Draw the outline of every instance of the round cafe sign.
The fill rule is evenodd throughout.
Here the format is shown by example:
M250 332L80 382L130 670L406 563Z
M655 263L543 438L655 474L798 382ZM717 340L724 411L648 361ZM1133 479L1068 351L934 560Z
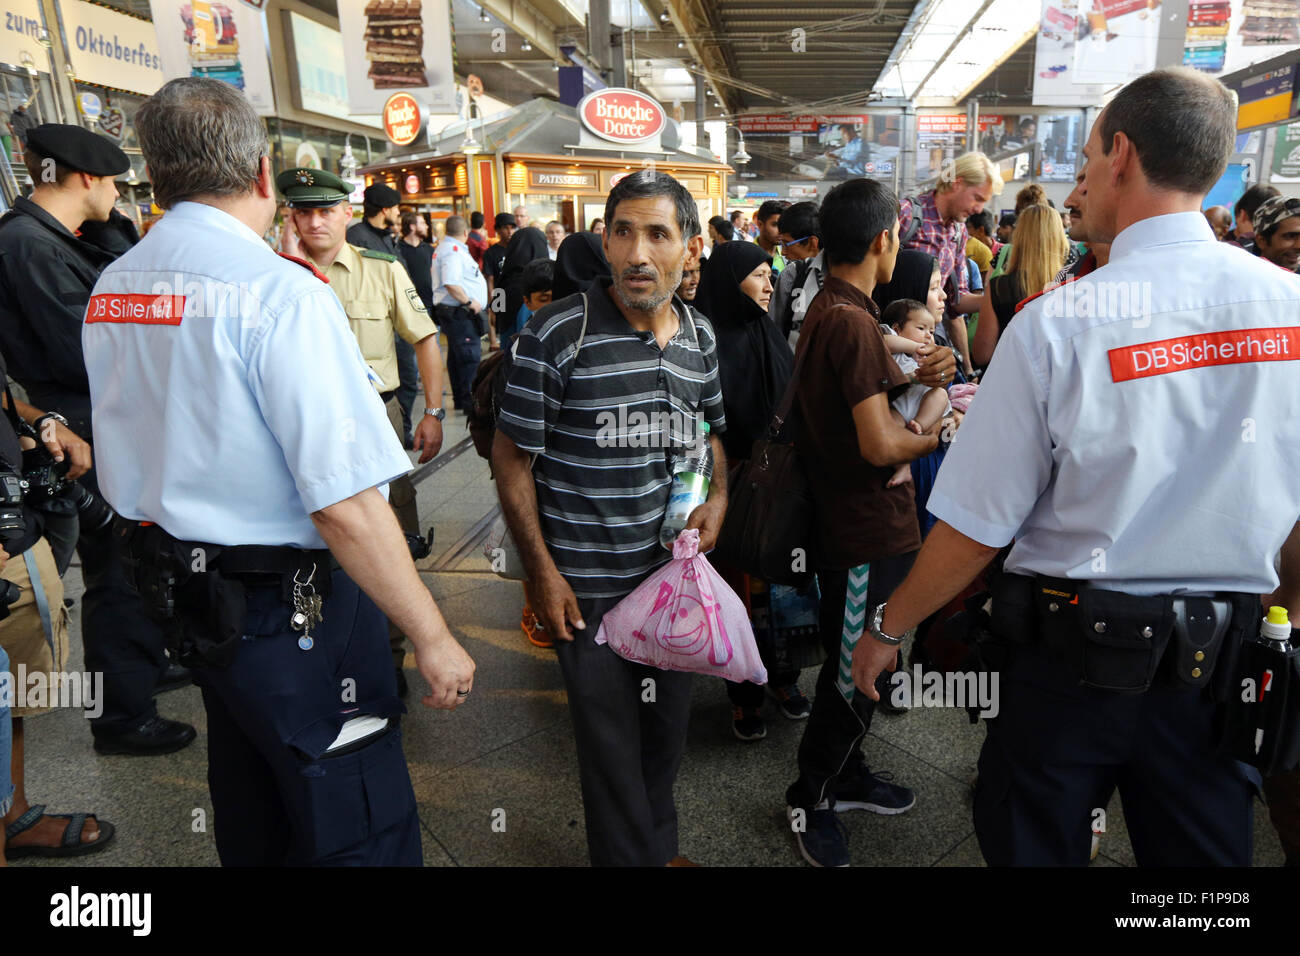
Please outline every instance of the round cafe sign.
M576 107L580 120L588 130L601 139L620 144L636 144L655 138L661 133L666 123L666 113L658 102L634 90L619 88L597 90L583 98Z
M421 118L419 105L409 93L399 92L390 96L384 105L381 116L386 135L391 142L399 146L409 145L417 139L421 125Z

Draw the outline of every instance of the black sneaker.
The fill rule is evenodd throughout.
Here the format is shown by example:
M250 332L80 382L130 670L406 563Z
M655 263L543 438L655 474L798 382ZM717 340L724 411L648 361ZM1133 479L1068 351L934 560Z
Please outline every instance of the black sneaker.
M773 687L769 685L767 689L768 696L774 700L783 716L792 720L799 720L806 719L810 716L812 704L795 683L784 687Z
M738 706L733 706L733 715L732 728L735 736L742 741L751 742L766 738L766 726L758 708L746 708Z
M888 772L872 773L863 762L845 769L834 785L834 808L836 812L863 810L886 815L894 815L906 812L915 804L915 793L909 789L892 783L892 775Z
M787 818L793 830L801 856L812 866L827 868L841 868L850 866L851 860L848 844L847 829L834 810L829 808L828 803L824 801L815 808L803 811L804 816L800 826L796 826L795 809L787 806Z

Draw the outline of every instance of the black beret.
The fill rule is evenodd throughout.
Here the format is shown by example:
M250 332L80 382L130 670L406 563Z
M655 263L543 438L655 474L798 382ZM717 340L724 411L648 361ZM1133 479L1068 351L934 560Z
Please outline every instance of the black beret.
M79 126L67 124L44 124L32 128L27 135L27 146L43 158L50 158L60 165L95 176L115 176L130 170L131 164L126 154L108 139Z
M374 183L366 188L363 195L365 203L380 208L389 208L400 204L400 194L394 189L383 183Z

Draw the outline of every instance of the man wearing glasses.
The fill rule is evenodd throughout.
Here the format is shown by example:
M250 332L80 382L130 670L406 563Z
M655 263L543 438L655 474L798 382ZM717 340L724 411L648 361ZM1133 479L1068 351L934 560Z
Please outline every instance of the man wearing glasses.
M790 265L777 277L769 307L769 314L794 348L797 342L804 315L814 296L820 291L825 273L820 243L820 226L818 206L812 202L801 202L790 206L780 213L776 223L780 250Z

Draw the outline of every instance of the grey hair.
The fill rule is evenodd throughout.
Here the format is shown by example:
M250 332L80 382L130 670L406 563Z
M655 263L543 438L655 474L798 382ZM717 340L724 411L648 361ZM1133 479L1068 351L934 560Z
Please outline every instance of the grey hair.
M154 200L162 209L199 196L239 196L251 191L259 178L261 157L269 155L268 140L261 120L244 94L225 82L193 76L170 80L139 107L134 122L153 187Z
M467 234L467 224L464 217L456 215L452 215L447 217L444 223L444 230L447 235L459 237Z
M1132 142L1144 175L1153 187L1204 196L1224 172L1235 143L1237 106L1231 92L1219 81L1190 68L1172 67L1152 71L1127 84L1105 108L1098 120L1102 152L1109 155L1116 132L1123 132Z
M684 242L701 233L698 207L691 193L679 182L668 174L658 172L652 167L642 169L623 178L612 188L607 198L604 217L607 227L614 222L618 203L623 200L647 199L665 196L671 198L676 208L676 220Z

